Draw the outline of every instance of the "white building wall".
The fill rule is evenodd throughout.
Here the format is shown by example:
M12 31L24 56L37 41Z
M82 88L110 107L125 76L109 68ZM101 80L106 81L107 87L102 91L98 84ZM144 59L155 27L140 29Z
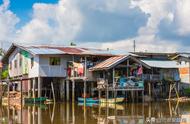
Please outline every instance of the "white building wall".
M22 75L22 73L21 69L22 69L19 64L20 49L15 49L15 51L10 55L9 60L9 65L8 70L9 68L9 73L10 77L14 77L17 76ZM15 60L17 60L17 68L15 68L15 62L14 64ZM10 64L12 64L11 70L10 68Z
M29 78L32 78L40 76L39 73L39 57L40 56L36 55L31 57L35 58L34 59L34 64L32 68L31 63L31 58L29 61L29 65L28 63L29 67Z
M72 57L71 56L61 55L42 55L40 56L39 57L39 75L42 77L66 77L67 71L67 62L72 60ZM61 64L59 65L50 65L49 62L49 58L52 57L61 57Z
M12 63L12 67L11 71L9 68L9 73L10 77L22 76L24 74L28 75L29 78L32 78L40 76L41 77L66 77L67 75L67 62L73 60L73 56L71 55L35 55L29 54L27 58L25 58L27 62L27 64L26 64L23 62L22 61L23 66L20 66L19 62L20 60L20 51L23 51L19 48L16 48L14 52L10 55L9 59L9 63L13 62ZM49 62L50 57L61 57L61 64L59 65L50 65ZM89 72L87 69L87 74L88 80L95 80L92 75L92 72ZM34 58L34 63L33 68L31 65L31 58ZM14 60L17 60L17 68L14 67ZM23 72L23 68L27 67L27 73L25 73ZM80 57L75 57L75 60L80 59ZM25 66L26 65L28 66Z
M179 68L180 78L182 83L186 83L190 84L190 64L187 62L181 61L181 65L180 63Z

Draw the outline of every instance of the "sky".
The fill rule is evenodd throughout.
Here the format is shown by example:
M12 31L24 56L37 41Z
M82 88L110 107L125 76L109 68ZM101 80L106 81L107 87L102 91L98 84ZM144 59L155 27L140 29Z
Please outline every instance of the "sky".
M73 41L77 46L107 49L113 49L133 51L133 41L136 40L136 51L161 52L190 52L190 0L92 0L24 0L0 0L0 37L1 45L5 47L12 43L12 42L20 44L43 44L64 45L68 46Z

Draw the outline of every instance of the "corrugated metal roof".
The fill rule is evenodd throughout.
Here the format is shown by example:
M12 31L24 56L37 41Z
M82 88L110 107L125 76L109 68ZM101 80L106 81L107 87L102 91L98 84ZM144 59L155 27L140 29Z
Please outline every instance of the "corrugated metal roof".
M151 67L160 68L179 68L179 64L175 61L163 60L140 60Z
M34 54L63 54L64 52L57 49L45 48L27 48L28 50Z
M190 56L190 54L188 53L181 53L178 55L184 57L189 58Z
M96 70L100 70L109 69L118 63L120 63L122 61L126 60L128 56L114 56L116 57L111 57L104 61L98 64L91 68L89 69L93 71Z
M122 55L118 53L114 50L105 50L101 49L87 48L76 47L70 46L67 47L67 46L39 46L21 46L25 49L35 54L73 54L90 55L110 55L108 56L117 55ZM125 55L129 53L125 52L125 54ZM124 53L122 54L123 56L124 54Z

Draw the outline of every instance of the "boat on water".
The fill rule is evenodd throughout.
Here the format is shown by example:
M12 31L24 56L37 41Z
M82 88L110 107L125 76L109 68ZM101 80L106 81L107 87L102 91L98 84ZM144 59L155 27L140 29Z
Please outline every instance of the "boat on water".
M125 98L123 97L118 97L116 98L111 98L105 99L107 98L102 98L100 99L100 103L111 103L109 104L122 103L123 102Z
M34 98L24 98L25 103L44 103L46 101L46 97L38 97Z
M98 103L86 103L85 106L87 107L91 107L98 106L100 104ZM80 102L79 101L78 106L84 106L84 103Z
M103 108L107 108L119 110L125 110L124 106L119 104L110 104L104 103L100 103L100 107Z
M84 102L85 99L86 101L86 103L99 103L99 100L96 98L88 98L78 97L78 101L79 103Z

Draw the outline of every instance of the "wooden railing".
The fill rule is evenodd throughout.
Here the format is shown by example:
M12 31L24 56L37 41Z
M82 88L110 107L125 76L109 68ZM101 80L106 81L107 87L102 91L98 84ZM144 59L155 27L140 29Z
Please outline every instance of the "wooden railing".
M143 78L142 76L143 80L146 80L150 81L151 79L151 81L160 80L161 78L159 74L143 74Z

